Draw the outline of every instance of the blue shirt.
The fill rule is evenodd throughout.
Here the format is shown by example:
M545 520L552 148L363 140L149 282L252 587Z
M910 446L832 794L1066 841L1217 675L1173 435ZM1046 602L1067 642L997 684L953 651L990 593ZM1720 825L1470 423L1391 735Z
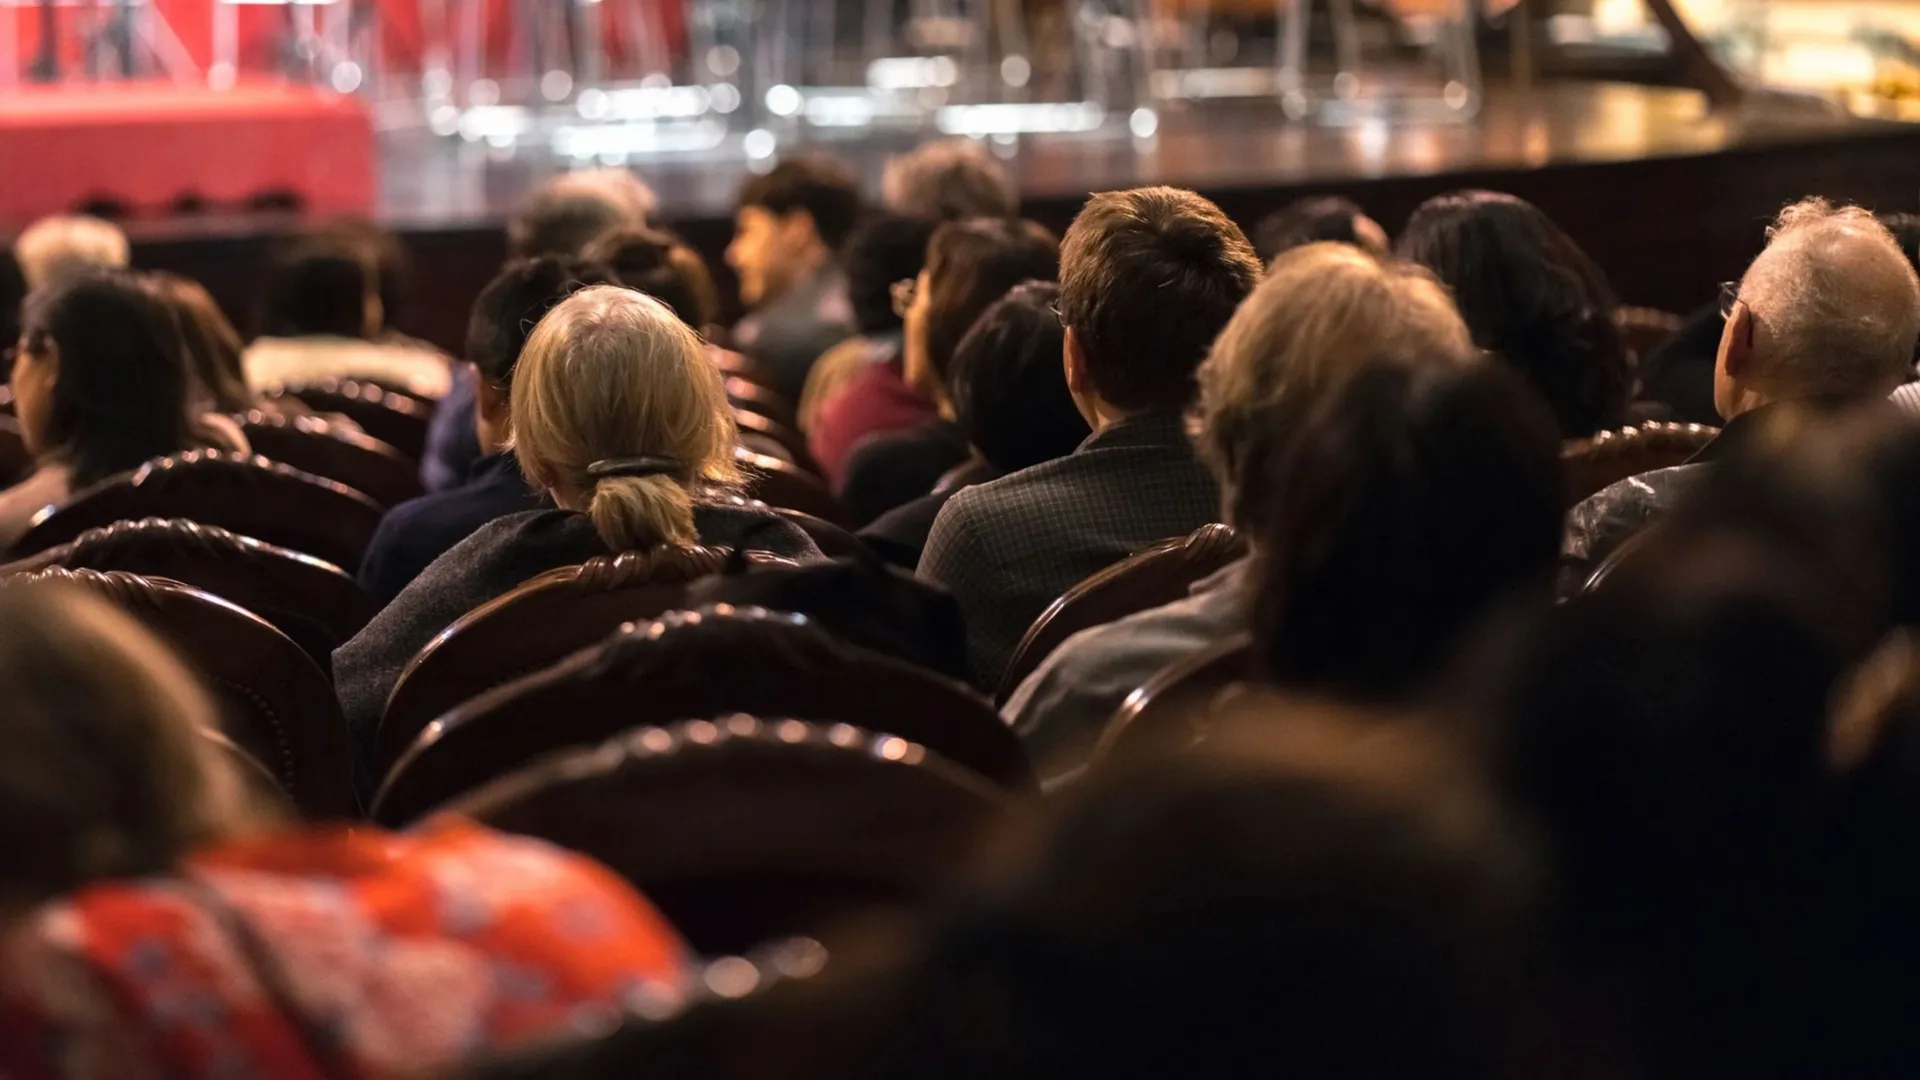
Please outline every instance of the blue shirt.
M383 605L389 602L432 562L490 522L512 514L544 508L550 505L526 483L511 452L503 451L478 459L464 486L411 499L386 513L365 555L358 576L360 583Z

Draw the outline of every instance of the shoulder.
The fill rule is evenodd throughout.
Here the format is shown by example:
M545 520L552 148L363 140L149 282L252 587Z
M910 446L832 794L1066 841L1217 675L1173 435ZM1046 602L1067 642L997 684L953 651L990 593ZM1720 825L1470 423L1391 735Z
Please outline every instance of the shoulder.
M696 503L694 510L695 525L701 544L709 546L753 550L803 560L823 558L822 554L811 538L801 527L764 505L743 499Z
M1622 541L1671 507L1708 473L1704 464L1684 464L1636 475L1615 483L1577 504L1568 514L1563 552L1576 561L1596 561L1603 558Z

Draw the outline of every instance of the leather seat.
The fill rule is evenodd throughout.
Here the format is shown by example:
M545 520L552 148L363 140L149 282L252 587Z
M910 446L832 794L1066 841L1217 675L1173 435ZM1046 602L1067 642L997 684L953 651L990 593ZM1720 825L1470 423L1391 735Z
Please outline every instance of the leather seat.
M1093 757L1095 768L1130 765L1181 752L1206 738L1207 718L1223 691L1242 681L1247 671L1251 643L1248 634L1237 635L1188 657L1165 669L1129 696L1107 725Z
M1186 537L1163 541L1097 573L1072 587L1044 611L1023 637L1002 680L996 698L1002 705L1028 676L1070 635L1188 597L1192 586L1247 554L1247 545L1230 526L1209 523Z
M424 494L416 464L392 447L368 435L331 424L318 416L290 416L254 410L238 418L254 452L271 460L343 484L388 509Z
M788 425L754 412L736 409L735 418L742 446L766 456L791 463L811 476L817 477L817 470L812 463L804 437ZM767 453L758 447L767 447L778 452Z
M423 731L388 774L375 805L380 821L400 825L547 753L596 744L628 727L739 712L787 716L823 724L845 724L909 740L1007 788L1031 791L1035 778L1019 740L984 700L957 683L909 664L847 645L804 617L722 605L691 612L672 612L649 623L626 627L598 646L464 704Z
M377 611L377 603L347 574L329 563L221 529L186 520L152 518L120 522L85 532L77 539L0 568L3 575L55 567L124 572L173 580L210 593L262 617L302 647L324 672L330 671L332 652L360 631Z
M317 558L347 570L356 570L383 512L371 499L340 484L256 456L199 449L151 461L132 472L112 477L82 492L38 522L12 550L19 558L73 541L86 531L123 521L157 517L197 521Z
M1716 437L1720 429L1706 425L1663 422L1652 422L1597 434L1591 438L1567 442L1561 455L1566 471L1569 507L1611 485L1643 472L1683 464Z
M424 457L428 427L434 406L408 394L364 380L326 379L307 383L289 384L263 395L270 400L284 396L296 398L318 413L340 413L357 423L367 435L387 444L416 463Z
M125 573L53 568L0 579L0 587L43 581L58 581L87 588L121 608L168 643L200 679L218 708L224 733L265 766L304 814L317 817L355 816L346 728L329 681L298 646L259 617L227 601L181 583Z
M587 855L614 870L642 891L703 956L738 953L786 936L826 937L849 917L871 908L912 909L946 894L980 835L1008 801L1005 792L913 743L848 727L736 715L629 730L605 745L564 754L496 781L453 804L453 810L509 832L534 836Z
M747 474L746 496L776 507L797 511L837 524L844 522L844 513L839 503L821 480L790 462L758 454L742 448L736 452L736 461Z

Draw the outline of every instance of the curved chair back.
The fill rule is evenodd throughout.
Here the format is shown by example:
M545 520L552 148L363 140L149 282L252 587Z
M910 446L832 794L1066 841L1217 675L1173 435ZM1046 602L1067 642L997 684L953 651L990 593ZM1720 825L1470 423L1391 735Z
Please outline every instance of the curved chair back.
M1095 767L1133 764L1184 751L1205 738L1209 708L1225 689L1241 681L1246 671L1251 643L1248 635L1242 634L1223 641L1170 666L1133 693L1116 712L1101 737L1094 756Z
M1569 441L1563 448L1562 458L1566 471L1569 505L1575 504L1613 484L1643 472L1683 464L1717 436L1720 429L1705 425L1662 422L1651 422L1618 430L1601 432L1589 439Z
M27 450L18 420L10 415L0 415L0 483L9 486L27 477L33 470L33 455Z
M1044 611L1023 637L1000 684L996 700L1003 704L1029 675L1073 633L1188 597L1192 586L1242 557L1247 549L1245 542L1226 524L1207 524L1186 537L1162 541L1077 583Z
M548 571L467 614L434 638L403 670L385 706L377 740L376 763L381 770L391 766L430 722L486 691L545 668L602 640L628 622L650 619L684 604L688 586L697 579L722 570L729 554L725 549L661 547L654 550L599 557L582 564Z
M254 451L271 460L347 486L389 509L424 493L415 463L387 444L362 433L348 430L312 414L291 416L255 410L237 418Z
M377 604L344 570L318 559L188 520L152 518L120 522L85 532L76 539L1 568L0 575L54 568L118 571L173 580L210 593L264 618L307 652L324 673L331 670L331 653L361 630L377 611Z
M262 619L225 600L174 581L125 573L53 568L6 578L2 584L60 580L87 588L121 608L170 644L201 680L218 707L224 733L268 769L302 812L312 816L352 816L358 809L352 792L350 754L346 727L329 681L298 646Z
M156 517L186 519L221 528L343 567L357 567L383 512L371 499L338 483L254 456L201 449L152 461L129 473L106 479L40 519L13 549L15 556L32 555L77 539L83 532L118 522Z
M791 463L811 476L818 475L808 451L805 438L788 425L760 414L743 410L735 410L735 418L742 446L761 454ZM759 447L766 447L774 452L769 453Z
M375 806L379 821L402 824L544 754L563 749L594 745L628 727L739 712L787 716L825 724L841 723L901 737L1011 789L1031 790L1036 782L1020 742L986 702L961 685L909 664L847 645L804 617L718 605L695 612L674 612L646 624L632 626L550 668L487 693L429 725L389 773Z
M779 508L797 511L837 524L844 520L841 507L822 481L790 462L754 453L741 447L736 453L736 461L747 474L747 494L750 498Z
M735 375L729 375L725 380L725 391L736 412L751 412L790 427L794 423L797 412L794 403L783 395L763 384Z
M1623 306L1615 310L1615 321L1621 333L1623 343L1636 361L1643 360L1681 330L1686 322L1681 316L1653 308Z
M505 777L461 799L452 809L500 829L537 837L587 855L633 882L703 956L739 952L796 933L820 939L854 914L873 908L912 908L940 896L955 883L954 875L1007 800L1004 792L908 740L844 726L736 715L629 730L605 745L564 754Z
M317 412L342 414L353 420L368 435L388 445L417 463L423 456L433 407L417 398L365 380L324 379L306 383L291 384L266 392L268 400L291 395Z

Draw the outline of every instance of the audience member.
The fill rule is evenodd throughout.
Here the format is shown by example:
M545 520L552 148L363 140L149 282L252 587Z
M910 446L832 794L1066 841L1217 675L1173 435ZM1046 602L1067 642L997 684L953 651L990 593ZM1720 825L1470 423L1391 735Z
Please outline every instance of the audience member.
M245 344L215 300L199 282L173 273L155 272L144 276L162 302L169 308L182 335L185 357L196 397L203 410L228 414L242 414L261 405L258 397L246 383L242 358Z
M276 256L268 272L261 315L262 335L247 348L243 358L249 384L257 390L330 378L365 379L421 396L439 398L447 393L451 377L447 359L437 352L407 344L388 344L376 341L384 325L377 272L369 248L340 239L318 236L294 240Z
M44 217L32 223L15 240L13 250L28 289L39 288L70 272L91 268L126 268L130 262L130 246L124 233L115 225L101 218L77 215Z
M934 403L938 418L911 430L870 435L851 451L837 492L851 522L862 526L888 511L929 492L944 473L966 461L969 451L965 433L955 424L949 371L956 346L982 312L1024 280L1054 280L1059 270L1059 242L1051 232L1033 222L1009 218L979 218L943 224L930 240L926 267L905 292L903 370L906 383L923 398Z
M733 505L719 498L738 484L737 433L719 373L707 358L701 339L663 304L635 291L596 285L574 293L543 318L524 347L513 376L509 410L513 451L526 480L560 509L513 514L487 524L433 563L357 636L335 652L334 669L347 721L365 749L402 667L440 631L468 612L544 571L598 556L668 544L759 549L794 558L819 558L819 552L800 528L755 504Z
M0 342L11 342L18 339L21 309L28 291L23 271L10 248L0 249Z
M1265 264L1271 265L1278 256L1294 248L1317 242L1337 242L1352 245L1374 256L1385 256L1390 248L1387 232L1356 203L1344 197L1323 196L1300 199L1261 220L1252 233L1255 250Z
M1920 280L1888 230L1864 210L1810 199L1785 209L1771 231L1769 244L1723 301L1728 314L1715 370L1715 406L1728 423L1720 435L1687 464L1642 474L1609 487L1576 506L1568 516L1563 586L1574 588L1619 545L1698 484L1711 465L1741 445L1759 414L1778 402L1839 403L1885 397L1908 376L1920 330Z
M871 218L852 234L842 259L857 333L824 353L811 369L799 404L798 421L809 442L809 454L830 484L838 484L852 446L867 435L910 429L937 418L934 404L914 391L905 380L903 355L904 318L895 301L896 288L904 281L916 279L925 266L927 245L938 224L930 220L882 214Z
M717 322L719 298L708 268L699 253L673 235L660 229L625 229L602 236L587 248L586 259L610 268L620 283L660 300L693 329L704 334Z
M1458 368L1474 353L1469 332L1439 282L1415 264L1383 261L1349 246L1320 242L1283 253L1220 335L1200 371L1201 390L1195 421L1201 455L1225 494L1224 520L1234 525L1258 554L1311 524L1264 513L1280 497L1276 484L1290 475L1286 464L1254 460L1257 454L1283 454L1308 415L1365 365L1393 362ZM1025 741L1044 779L1066 775L1085 764L1108 721L1129 695L1156 673L1192 653L1247 629L1252 556L1195 585L1191 597L1080 632L1065 642L1009 697L1002 714ZM1424 418L1395 416L1379 422L1405 439L1430 433L1416 427ZM1353 480L1363 462L1356 456L1335 473L1343 480ZM1506 477L1495 474L1486 483L1499 486Z
M511 392L515 367L527 340L546 313L582 287L615 283L613 271L600 264L564 257L546 256L508 263L474 303L467 336L467 375L477 388L475 408L466 416L484 453L462 486L426 495L393 508L384 517L359 569L359 583L384 605L442 555L491 521L551 504L528 484L511 449Z
M1162 187L1096 194L1076 219L1062 243L1060 312L1065 331L1064 358L1068 387L1094 434L1075 453L960 492L939 512L918 573L952 591L968 621L971 678L981 688L995 687L1016 645L1032 621L1069 586L1152 542L1188 533L1218 516L1219 490L1187 440L1183 413L1195 394L1195 372L1214 338L1258 281L1262 269L1244 235L1214 204L1190 192Z
M889 159L882 174L882 204L890 213L944 222L980 217L1013 217L1019 213L1019 193L1011 178L980 142L971 139L961 138L924 142L912 150Z
M11 375L15 411L27 450L36 458L32 475L0 494L0 547L12 546L24 536L39 510L66 502L72 494L154 458L189 450L200 440L192 417L191 384L179 331L157 296L130 272L98 269L64 273L29 295Z
M204 735L216 722L210 702L169 652L130 619L81 591L33 584L0 590L0 624L33 631L0 635L0 684L10 705L0 731L0 831L8 852L0 880L0 1067L17 1076L401 1075L445 1070L474 1055L564 1033L586 1009L612 1009L639 990L678 994L687 959L683 945L659 915L613 874L576 856L448 818L399 836L348 825L281 826L249 806L230 764Z
M546 255L581 257L591 243L610 232L647 226L658 202L653 192L636 174L623 168L606 168L559 174L545 182L528 197L508 225L508 242L511 253L520 259Z
M944 475L930 492L875 519L858 534L872 552L891 563L911 570L918 565L935 518L954 493L971 484L995 478L1071 454L1091 432L1066 387L1061 359L1065 333L1054 311L1060 293L1057 284L1027 281L987 308L955 347L948 375L954 421L973 450L970 459Z
M791 401L799 398L810 368L820 355L851 333L852 321L845 280L834 257L857 222L862 202L858 185L850 171L836 159L815 155L784 160L768 172L749 180L739 193L734 235L725 259L738 276L741 301L751 309L734 327L733 344L767 368L776 389Z
M1615 321L1615 300L1603 273L1569 236L1539 209L1513 196L1479 191L1440 196L1417 209L1399 240L1399 253L1432 269L1450 289L1477 343L1519 369L1551 405L1565 439L1581 438L1620 424L1631 382L1626 349Z

